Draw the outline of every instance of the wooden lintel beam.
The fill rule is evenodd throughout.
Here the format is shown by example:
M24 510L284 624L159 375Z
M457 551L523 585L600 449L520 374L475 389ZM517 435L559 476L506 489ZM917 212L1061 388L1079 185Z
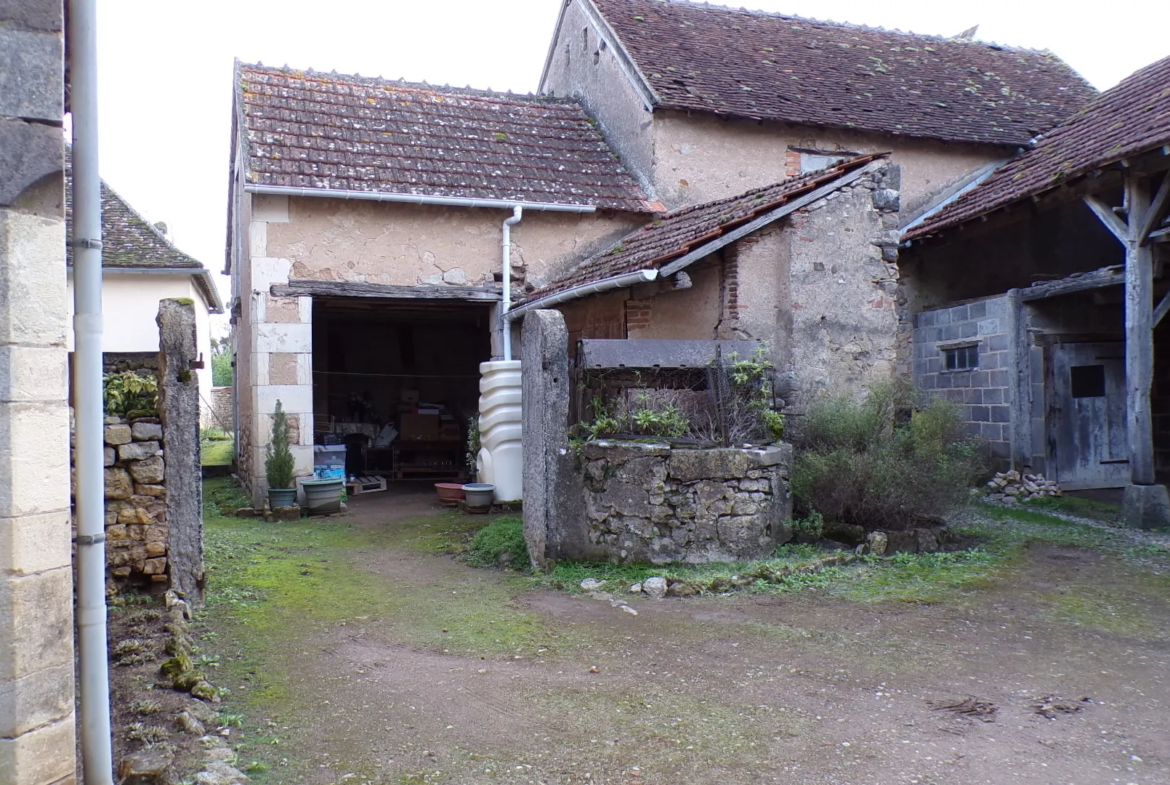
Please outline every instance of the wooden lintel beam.
M368 298L414 300L481 302L490 303L500 300L501 292L498 288L434 285L404 286L351 282L294 280L286 284L273 284L270 291L273 296L307 296Z
M1145 244L1149 241L1151 233L1161 220L1170 199L1170 170L1164 176L1158 191L1145 215L1144 219L1141 223L1137 236L1139 243Z
M1083 201L1112 234L1124 245L1128 242L1129 229L1126 225L1114 212L1112 208L1107 205L1094 195L1087 195L1083 197Z

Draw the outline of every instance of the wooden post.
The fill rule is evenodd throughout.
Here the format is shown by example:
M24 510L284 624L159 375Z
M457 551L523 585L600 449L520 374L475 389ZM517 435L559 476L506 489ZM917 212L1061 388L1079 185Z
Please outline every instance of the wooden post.
M1142 245L1142 233L1150 205L1147 187L1133 172L1127 170L1125 178L1127 213L1125 303L1126 335L1126 374L1131 483L1135 485L1151 485L1155 483L1151 396L1154 356L1153 335L1153 258L1151 245Z

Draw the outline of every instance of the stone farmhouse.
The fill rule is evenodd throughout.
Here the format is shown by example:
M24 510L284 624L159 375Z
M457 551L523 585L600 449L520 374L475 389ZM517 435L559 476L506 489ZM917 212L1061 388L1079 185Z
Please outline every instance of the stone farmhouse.
M765 340L792 396L827 388L850 389L910 368L910 294L897 267L900 229L974 183L1094 98L1096 92L1052 54L665 0L568 0L563 6L535 97L241 64L236 65L227 269L232 274L240 471L259 502L271 415L278 399L294 419L299 474L312 472L313 448L328 432L352 445L366 468L397 477L454 474L463 466L462 439L478 405L479 362L510 356L526 313L552 307L565 314L572 348L577 338L736 338ZM410 435L395 449L377 450L376 437L387 424Z
M1170 473L1170 337L1163 319L1170 307L1170 283L1164 273L1170 229L1166 227L1170 190L1170 64L1170 57L1136 72L1038 140L1032 148L981 183L906 228L900 266L914 300L914 377L919 385L964 405L969 421L1005 461L1043 473L1069 488L1126 488L1126 518L1137 524L1164 526L1170 522L1165 486Z

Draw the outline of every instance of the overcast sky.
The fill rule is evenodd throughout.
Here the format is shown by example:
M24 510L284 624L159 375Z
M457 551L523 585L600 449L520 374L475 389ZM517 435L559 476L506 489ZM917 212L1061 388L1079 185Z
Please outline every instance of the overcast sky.
M175 243L217 273L223 268L230 127L232 59L276 65L520 92L535 91L561 0L205 0L183 3L166 0L98 0L101 170L105 179L150 221L166 221ZM948 0L745 0L735 5L821 19L950 36L978 24L977 39L1055 52L1099 89L1107 89L1132 71L1170 54L1170 4L1164 0L1133 0L1124 7L1070 0L952 2Z

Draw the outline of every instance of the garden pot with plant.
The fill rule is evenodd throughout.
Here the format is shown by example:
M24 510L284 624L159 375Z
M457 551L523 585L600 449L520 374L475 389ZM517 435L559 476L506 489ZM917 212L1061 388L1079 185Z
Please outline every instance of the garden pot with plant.
M278 399L273 419L272 438L267 450L265 465L269 503L272 508L295 506L297 489L294 484L294 470L295 462L290 447L290 428L287 415L283 409L282 404Z

